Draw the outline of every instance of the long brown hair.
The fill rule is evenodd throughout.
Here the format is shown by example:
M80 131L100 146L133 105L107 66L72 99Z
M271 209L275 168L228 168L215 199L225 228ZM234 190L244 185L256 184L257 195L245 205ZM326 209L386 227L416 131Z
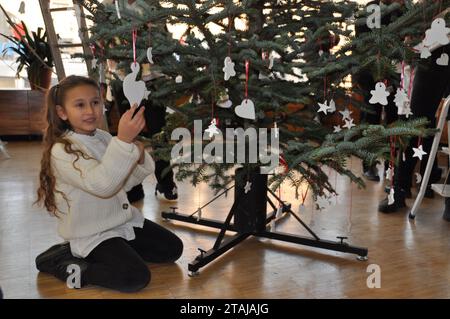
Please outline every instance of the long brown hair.
M60 105L64 107L65 98L68 90L81 85L88 85L99 89L98 83L90 78L72 75L67 77L54 86L47 92L46 99L46 114L47 126L45 130L43 141L44 147L41 163L41 168L39 176L40 185L37 191L37 199L35 203L43 205L49 213L56 216L59 210L56 205L55 198L55 193L60 193L68 204L69 204L65 194L55 188L56 181L51 164L51 151L53 146L57 143L62 143L66 152L70 154L75 154L76 158L73 163L75 169L75 162L79 160L80 156L86 159L90 158L80 150L72 148L72 144L69 140L65 138L66 133L71 130L71 126L68 120L62 120L58 115L56 109L56 105Z

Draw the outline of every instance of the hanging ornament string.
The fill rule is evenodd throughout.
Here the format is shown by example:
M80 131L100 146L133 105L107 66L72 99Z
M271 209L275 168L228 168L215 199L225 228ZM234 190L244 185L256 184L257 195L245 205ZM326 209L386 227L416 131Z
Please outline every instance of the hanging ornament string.
M134 64L136 64L136 44L137 32L136 28L133 28L132 32L132 36L133 52L133 56Z
M152 42L151 33L151 24L150 20L147 24L148 28L148 46L151 46Z
M422 141L422 137L420 136L419 135L418 140L417 148L419 148L420 145L421 147Z
M303 207L306 200L307 195L309 190L309 185L308 183L307 188L305 192L302 191L301 195L302 201L302 202Z
M393 175L395 174L394 169L395 150L396 140L396 136L390 136L390 154L389 171L391 176L390 177L389 175L391 184L390 186L392 190L394 184L394 180Z
M245 87L245 99L248 99L248 89L249 73L249 60L246 60L245 63L246 78Z
M213 68L209 68L211 69L211 75L213 83L213 94L211 98L211 119L214 119L215 115L215 110L214 108L217 91L216 88L216 83L214 75ZM218 125L218 118L216 121L216 125Z
M402 70L401 68L401 81L400 86L403 90L404 88L404 82L405 78L404 80L405 74L405 64L403 60L401 63Z
M231 47L232 43L230 42L232 42L231 33L231 28L233 19L230 15L228 18L229 19L228 28L228 56L232 57L231 56Z

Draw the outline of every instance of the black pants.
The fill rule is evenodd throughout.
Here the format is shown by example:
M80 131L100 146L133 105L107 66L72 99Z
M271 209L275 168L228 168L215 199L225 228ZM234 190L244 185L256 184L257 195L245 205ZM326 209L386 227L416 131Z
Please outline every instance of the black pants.
M151 105L149 101L145 101L146 108L144 114L148 131L147 137L151 137L155 134L159 133L166 124L166 107L155 105ZM163 160L155 160L155 176L157 180L158 184L160 184L164 190L171 190L175 186L173 172L170 168L170 162Z
M450 53L450 44L434 51L430 57L419 64L417 68L413 84L413 90L411 98L411 110L415 118L426 117L430 123L427 127L436 128L436 123L435 114L442 99L446 97L450 94L450 66L441 66L436 64L436 60L440 57L443 52ZM411 181L413 172L418 159L412 157L413 153L412 147L418 147L418 138L413 138L405 152L406 157L406 161L400 160L398 169L394 176L395 184L398 188L407 189L411 188ZM421 169L422 174L426 166L433 141L433 136L422 139L423 150L428 154L422 157ZM437 161L433 162L433 172L437 167Z
M166 263L175 261L181 256L183 249L183 243L176 235L159 225L146 219L143 228L134 228L136 238L131 241L127 241L121 238L112 238L103 242L94 249L85 259L89 264L83 276L82 281L83 285L90 284L96 285L124 292L132 292L137 291L145 287L150 282L151 274L146 262L157 263Z

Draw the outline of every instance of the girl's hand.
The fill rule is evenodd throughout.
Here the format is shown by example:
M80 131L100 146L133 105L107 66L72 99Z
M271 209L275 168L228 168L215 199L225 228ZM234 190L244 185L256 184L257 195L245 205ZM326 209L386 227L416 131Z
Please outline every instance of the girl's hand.
M141 108L133 118L133 115L137 108L137 104L134 104L130 109L123 114L119 122L118 127L118 132L117 137L122 141L128 143L132 143L136 137L142 130L145 126L145 122L144 113L145 107L141 107Z
M140 152L140 157L138 163L138 164L143 165L145 160L145 147L143 143L139 141L135 140L134 143L138 148Z

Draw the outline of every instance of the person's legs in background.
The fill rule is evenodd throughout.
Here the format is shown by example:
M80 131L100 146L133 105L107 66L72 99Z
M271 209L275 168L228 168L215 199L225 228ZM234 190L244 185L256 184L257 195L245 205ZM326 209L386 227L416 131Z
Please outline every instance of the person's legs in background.
M431 57L417 67L413 85L413 89L411 99L411 110L415 118L426 117L429 121L428 127L435 128L436 124L435 114L439 106L442 99L450 93L450 67L437 65L435 61L445 49L450 50L450 45L438 49L432 53ZM394 170L394 196L395 202L389 206L387 198L380 203L378 211L386 213L394 212L401 208L406 206L405 200L406 194L410 190L413 173L418 159L413 157L413 147L418 147L419 139L414 137L405 151L405 161L400 160L398 167ZM422 157L422 167L424 170L432 145L433 137L426 137L421 140L422 148L428 154ZM440 180L440 171L437 166L437 160L433 164L433 169L431 174L427 191L428 198L433 195L429 185ZM422 176L424 171L421 171Z
M161 193L166 200L175 200L178 198L177 191L177 187L174 181L174 175L172 170L170 167L170 161L162 160L160 159L155 161L155 176L157 180L157 185L155 190L155 194ZM158 105L147 105L144 114L148 131L147 133L147 137L151 137L160 132L166 123L166 107Z

